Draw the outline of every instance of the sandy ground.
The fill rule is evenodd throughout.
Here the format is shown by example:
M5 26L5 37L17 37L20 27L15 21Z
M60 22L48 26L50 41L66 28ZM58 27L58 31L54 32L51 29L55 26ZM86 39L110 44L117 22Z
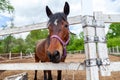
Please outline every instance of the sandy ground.
M74 76L74 80L86 80L86 78L85 71L62 71L62 80L73 80L73 76ZM21 73L26 72L28 73L28 80L33 80L34 76L34 71L21 71L17 70L19 71L0 71L0 80L3 80L5 77ZM85 58L85 55L83 54L73 54L75 55L69 54L67 57L66 62L83 62ZM1 59L0 62L1 63L26 63L24 62L29 63L34 62L34 58L30 58L26 59L22 59L8 60L10 61ZM112 72L112 75L108 77L101 77L100 75L100 80L120 80L120 71L118 72ZM120 61L120 56L114 56L110 55L109 57L111 61ZM38 71L38 80L43 80L43 71ZM58 71L52 71L53 76L53 80L56 80L57 72Z

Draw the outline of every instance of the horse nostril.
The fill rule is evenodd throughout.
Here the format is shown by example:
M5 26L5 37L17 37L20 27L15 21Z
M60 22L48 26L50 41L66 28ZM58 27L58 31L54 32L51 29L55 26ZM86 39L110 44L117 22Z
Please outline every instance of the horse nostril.
M59 57L60 54L59 51L54 51L54 55L55 57Z
M50 62L57 63L58 63L60 59L60 55L59 51L54 51L52 55L48 50L47 52L48 57L50 61Z

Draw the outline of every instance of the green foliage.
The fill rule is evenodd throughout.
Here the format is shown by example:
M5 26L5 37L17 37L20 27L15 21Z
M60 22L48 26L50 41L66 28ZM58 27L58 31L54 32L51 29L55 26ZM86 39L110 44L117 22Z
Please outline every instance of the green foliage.
M0 53L3 53L4 51L4 46L3 48L4 45L3 40L0 40Z
M12 12L13 14L14 9L15 8L11 5L9 0L0 0L0 12L3 12L8 11L10 14Z
M83 32L81 32L79 36L81 37L79 38L75 36L77 35L72 35L71 33L71 36L69 44L67 47L68 52L69 51L80 50L84 50L84 45L83 36Z
M24 41L22 38L20 38L16 39L16 38L10 35L5 37L3 40L0 40L0 53L4 53L4 52L8 53L10 51L13 53L19 53L21 51L25 53L34 52L35 45L38 40L45 39L48 35L48 30L46 29L42 30L37 30L31 31L28 35ZM110 47L120 46L120 23L114 23L110 25L111 32L109 31L107 35L107 46ZM74 34L71 34L70 37L70 41L68 47L67 45L67 50L69 51L80 50L84 50L84 42L83 33L82 31L78 37Z
M8 53L10 51L13 53L20 53L22 51L24 53L34 52L34 49L37 41L43 39L45 39L48 35L48 30L46 29L42 30L37 30L31 31L28 35L24 41L22 38L19 38L17 39L11 35L7 36L2 40L0 42L0 53L5 53L3 52ZM72 34L71 35L70 39L71 38L68 47L67 45L67 50L70 51L79 50L83 50L84 48L84 46L83 41L84 43L83 38L83 32L81 32L79 36L79 39L76 35Z
M113 47L120 46L120 37L117 37L113 38L109 38L107 42L107 46L109 47Z
M112 23L110 26L109 30L107 34L108 39L109 38L120 37L120 23Z
M35 30L30 32L30 33L25 40L26 44L26 52L30 52L28 51L34 52L35 45L38 40L46 38L48 35L48 30L46 29L42 30Z
M17 39L11 35L7 36L6 36L3 41L2 39L0 42L0 53L9 53L10 50L12 53L16 53L21 52L19 51L25 52L25 41L21 38Z
M25 41L21 38L19 38L14 41L16 42L11 43L12 48L11 46L11 52L15 53L22 52L20 51L25 52Z
M8 53L11 49L12 46L15 46L11 44L13 44L15 40L15 38L13 36L10 35L6 37L5 38L3 42L4 46L3 46L5 54L6 53Z
M107 42L107 46L110 47L120 46L120 23L112 23L110 26L109 30L107 34L107 40L108 38Z

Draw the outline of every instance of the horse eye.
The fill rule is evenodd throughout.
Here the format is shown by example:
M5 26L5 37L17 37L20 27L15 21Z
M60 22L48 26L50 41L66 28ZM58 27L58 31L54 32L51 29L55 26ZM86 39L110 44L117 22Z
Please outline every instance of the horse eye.
M68 28L68 25L65 25L66 28Z

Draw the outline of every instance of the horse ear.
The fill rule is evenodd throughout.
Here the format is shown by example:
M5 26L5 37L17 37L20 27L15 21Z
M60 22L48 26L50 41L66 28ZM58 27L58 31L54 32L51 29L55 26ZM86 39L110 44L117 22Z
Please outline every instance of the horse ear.
M64 10L64 14L67 15L68 15L70 11L69 7L70 8L68 3L66 1L65 3Z
M49 18L51 18L49 17L53 14L52 13L48 6L46 6L46 13Z

